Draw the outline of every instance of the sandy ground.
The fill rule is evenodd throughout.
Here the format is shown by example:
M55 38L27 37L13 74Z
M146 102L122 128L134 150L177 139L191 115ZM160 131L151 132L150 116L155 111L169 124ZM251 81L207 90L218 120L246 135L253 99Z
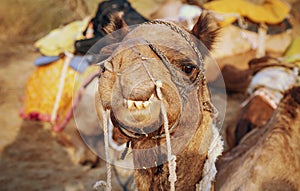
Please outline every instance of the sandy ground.
M31 45L19 47L15 46L1 53L0 86L1 97L0 100L0 111L1 115L0 120L1 127L0 140L0 190L67 190L73 186L80 188L79 190L88 190L87 188L91 187L92 183L102 176L103 171L94 169L92 170L82 166L72 164L65 149L52 137L51 131L44 128L42 123L29 121L24 121L17 115L21 106L21 98L23 94L25 85L27 79L34 69L33 60L39 55L32 51Z

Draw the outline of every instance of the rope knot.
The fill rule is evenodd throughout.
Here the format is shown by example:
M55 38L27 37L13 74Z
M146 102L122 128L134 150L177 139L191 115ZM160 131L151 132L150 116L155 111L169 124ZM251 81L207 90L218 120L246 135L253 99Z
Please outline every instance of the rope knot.
M100 180L101 181L97 181L93 186L94 189L97 190L108 190L108 185L106 181Z
M170 173L169 171L170 174L168 180L171 182L175 182L177 181L176 168L176 156L174 155L172 155L170 160L169 163L169 169Z
M156 88L156 92L158 97L161 101L161 111L163 116L164 122L164 127L166 135L166 141L168 157L168 161L169 161L168 165L169 171L169 175L168 179L170 183L170 189L171 191L175 191L175 181L177 180L176 171L176 156L174 155L172 155L171 142L170 134L169 130L169 126L168 122L167 113L165 106L163 102L163 96L161 91L162 83L160 80L156 80L158 81L155 81Z

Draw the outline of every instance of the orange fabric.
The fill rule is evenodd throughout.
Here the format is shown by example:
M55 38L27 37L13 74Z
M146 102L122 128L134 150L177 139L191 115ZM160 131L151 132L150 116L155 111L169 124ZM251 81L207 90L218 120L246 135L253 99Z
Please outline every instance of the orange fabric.
M35 119L45 121L50 121L50 117L53 109L58 89L61 72L64 64L64 58L57 61L47 65L37 67L27 82L24 101L23 110L21 114L23 118L31 119ZM60 123L64 118L67 113L72 105L72 99L74 86L74 82L77 72L69 67L67 73L65 80L65 84L63 90L62 99L60 100L56 123Z

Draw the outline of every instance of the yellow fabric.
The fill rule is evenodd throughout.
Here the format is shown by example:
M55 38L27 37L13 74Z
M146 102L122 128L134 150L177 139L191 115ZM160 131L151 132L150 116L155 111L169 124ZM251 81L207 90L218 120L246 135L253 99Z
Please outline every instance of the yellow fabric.
M210 10L214 11L221 14L225 13L224 17L224 21L220 21L220 25L224 26L229 24L235 21L236 17L232 16L226 17L226 14L230 14L234 13L239 15L243 17L246 17L253 21L257 23L262 23L275 24L281 22L285 18L286 18L291 9L289 5L285 3L280 0L265 0L263 4L259 5L246 0L215 0L204 4L204 8Z
M25 116L30 116L32 113L39 114L39 116L43 116L43 120L48 121L52 113L58 89L61 72L64 64L64 58L50 64L37 67L33 74L30 77L27 82L25 93L25 97L23 111ZM59 107L57 115L57 122L63 119L69 110L72 105L72 99L74 83L75 76L78 74L79 75L76 71L69 67L67 71L62 97L60 101Z
M300 54L300 36L296 37L292 42L291 45L290 45L285 53L285 55L286 57L291 56L296 54Z
M285 55L285 61L290 63L294 63L293 62L299 66L300 68L300 36L296 37L288 48L287 51L286 50L284 57Z
M74 44L75 40L78 40L83 38L82 32L85 30L88 24L89 20L89 18L87 18L81 21L75 21L61 28L56 29L52 30L49 34L37 41L34 45L37 49L38 48L41 53L47 56L55 56L60 54L66 51L70 52L74 52Z

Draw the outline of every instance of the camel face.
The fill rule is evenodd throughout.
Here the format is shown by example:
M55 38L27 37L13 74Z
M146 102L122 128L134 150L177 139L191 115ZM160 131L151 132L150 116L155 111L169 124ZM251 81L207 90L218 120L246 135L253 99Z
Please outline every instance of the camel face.
M103 62L103 68L99 82L98 91L99 98L97 110L101 115L103 119L111 120L113 128L113 138L120 143L126 142L131 147L135 180L138 190L169 190L170 186L169 181L179 190L193 190L198 182L200 186L209 188L211 183L210 176L202 178L202 173L211 141L214 137L218 139L217 132L215 137L212 115L215 111L211 101L206 81L204 69L204 58L214 41L216 34L216 29L209 26L208 17L201 16L194 27L190 32L172 23L164 21L150 21L138 26L131 30L121 29L121 40L116 40L116 46L112 45L101 52L108 52L109 58ZM115 24L111 24L108 31L116 30L119 26L124 26L124 22L116 17L111 17ZM174 185L175 177L170 180L168 175L171 171L177 175L178 179ZM174 159L176 155L176 172L171 167ZM191 176L185 176L188 171ZM199 183L201 179L205 180Z
M193 103L188 103L194 106L194 113L199 113L199 104L197 95L199 79L198 77L200 69L197 63L197 55L179 34L171 30L167 26L155 25L141 25L125 36L121 44L113 53L110 58L105 62L99 85L99 93L104 107L111 110L111 118L114 125L124 132L137 135L154 136L163 133L162 125L161 102L165 105L170 127L177 125L178 121L181 117L191 117L182 113L187 101L193 100ZM166 66L158 54L153 48L152 45L158 49L170 62L171 66ZM156 89L158 80L162 85L161 90L162 94L162 98L158 97ZM179 93L185 89L185 96ZM176 77L181 80L175 81ZM189 98L189 96L194 96L194 98Z

